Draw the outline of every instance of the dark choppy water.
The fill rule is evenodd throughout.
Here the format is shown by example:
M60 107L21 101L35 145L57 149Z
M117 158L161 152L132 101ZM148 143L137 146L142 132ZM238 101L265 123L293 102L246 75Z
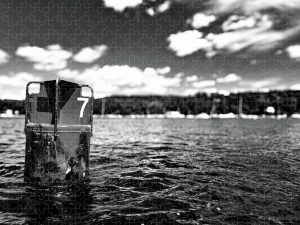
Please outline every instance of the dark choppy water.
M0 224L202 224L300 224L300 121L291 119L283 120L196 120L182 119L178 120L166 119L96 119L91 151L91 184L82 190L71 190L66 187L42 189L23 184L24 151L25 140L23 132L23 120L1 120L0 122Z

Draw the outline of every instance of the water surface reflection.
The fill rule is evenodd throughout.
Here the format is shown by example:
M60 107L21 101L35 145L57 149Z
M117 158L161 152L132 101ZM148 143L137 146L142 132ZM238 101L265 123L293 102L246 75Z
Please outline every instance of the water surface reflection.
M0 223L7 224L300 224L300 162L299 158L300 136L300 121L292 119L276 121L267 119L254 121L246 120L140 119L96 119L91 151L90 183L77 189L67 186L41 188L23 183L24 147L23 120L0 120Z

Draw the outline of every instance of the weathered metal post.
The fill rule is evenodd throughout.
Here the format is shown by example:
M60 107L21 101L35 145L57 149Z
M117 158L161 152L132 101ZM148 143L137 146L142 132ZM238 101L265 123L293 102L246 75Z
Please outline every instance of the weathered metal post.
M26 144L24 180L27 182L53 183L65 181L82 181L87 179L89 174L89 163L90 137L92 136L93 122L93 90L88 86L60 80L53 80L42 82L31 82L27 84L25 105L26 109L25 126ZM30 84L39 84L40 89L38 93L29 93ZM91 92L91 96L82 96L82 87L89 88Z

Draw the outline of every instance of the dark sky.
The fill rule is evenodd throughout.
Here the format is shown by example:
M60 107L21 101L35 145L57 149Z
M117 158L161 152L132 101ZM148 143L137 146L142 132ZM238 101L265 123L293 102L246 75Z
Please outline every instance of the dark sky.
M25 0L21 1L1 0L0 5L1 10L0 17L0 57L1 69L0 78L1 98L22 98L25 83L33 79L38 80L53 79L57 77L73 81L88 83L94 87L97 96L116 94L172 94L187 95L200 91L211 92L279 89L300 88L300 82L298 77L300 53L297 43L297 24L285 23L278 28L278 19L283 11L277 8L276 15L272 12L265 15L265 7L262 0L252 12L245 12L243 5L250 1L244 1L238 9L230 11L219 1L165 1L153 1L131 0L137 5L121 9L109 5L109 1L116 5L117 0L81 0L59 0L45 1ZM170 35L186 34L190 32L201 37L183 38L181 42L174 41L175 48L171 46ZM240 16L230 23L243 28L224 28L224 23L236 15ZM197 13L202 15L215 17L205 26L206 17L194 18ZM212 34L219 37L212 40L213 45L207 41ZM288 37L287 31L293 32L293 39ZM292 6L292 10L296 13L299 8ZM256 25L250 24L255 17ZM183 56L177 52L184 50ZM271 27L265 28L270 21ZM123 0L124 5L129 0ZM291 0L297 4L298 0Z

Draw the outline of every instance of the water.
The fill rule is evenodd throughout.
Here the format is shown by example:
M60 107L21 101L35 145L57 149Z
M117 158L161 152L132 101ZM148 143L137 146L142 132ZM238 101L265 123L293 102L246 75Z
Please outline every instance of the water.
M91 183L86 187L81 187L76 190L65 187L57 187L41 188L29 186L23 183L25 137L23 133L24 124L22 119L1 119L0 124L0 224L300 224L300 121L295 119L279 120L264 119L258 120L238 120L148 119L95 119L91 150Z

